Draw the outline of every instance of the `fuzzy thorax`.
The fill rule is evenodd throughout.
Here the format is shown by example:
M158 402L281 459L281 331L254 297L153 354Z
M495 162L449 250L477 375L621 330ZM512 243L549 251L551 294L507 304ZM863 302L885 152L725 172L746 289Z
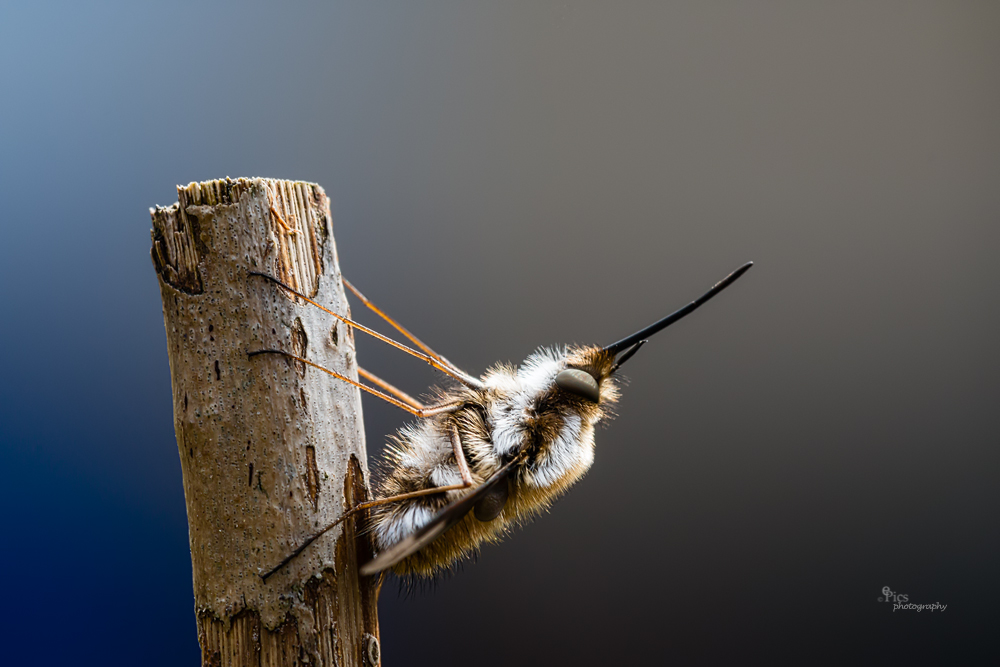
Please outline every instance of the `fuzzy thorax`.
M619 396L612 372L614 358L595 347L574 348L541 348L516 367L500 363L482 376L483 390L458 388L440 398L462 402L462 408L406 426L397 434L382 466L383 479L379 490L382 497L461 483L461 476L448 433L456 427L476 487L511 460L518 459L510 476L507 503L500 515L488 522L478 520L472 512L429 545L397 564L394 569L399 574L430 575L453 564L485 542L497 542L515 525L545 509L588 470L594 459L594 428ZM427 524L443 507L469 493L471 489L424 496L392 503L373 510L371 526L380 552ZM597 381L600 400L596 403L558 387L555 377L568 367L585 371Z

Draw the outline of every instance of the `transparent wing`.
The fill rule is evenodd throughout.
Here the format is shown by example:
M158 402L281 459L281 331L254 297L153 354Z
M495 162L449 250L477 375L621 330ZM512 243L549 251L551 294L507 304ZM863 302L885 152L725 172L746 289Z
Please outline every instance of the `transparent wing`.
M390 568L429 544L465 517L477 503L502 483L506 484L510 471L518 459L514 459L506 464L471 493L451 503L434 516L428 524L379 554L373 559L361 567L359 571L362 576L369 576Z

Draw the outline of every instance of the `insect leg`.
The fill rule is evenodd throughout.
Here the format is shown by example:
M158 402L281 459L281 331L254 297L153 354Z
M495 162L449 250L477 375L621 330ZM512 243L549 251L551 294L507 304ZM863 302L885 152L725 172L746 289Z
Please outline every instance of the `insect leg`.
M466 374L454 364L438 353L434 351L409 331L374 304L346 279L342 277L343 283L363 304L378 315L390 325L419 348L427 354L453 370L464 375Z
M462 405L462 403L453 401L436 404L427 406L411 396L370 372L358 366L358 372L360 376L408 404L419 411L423 411L423 416L429 416L452 411ZM464 465L466 470L468 470L464 457L460 465ZM458 451L462 451L460 447Z
M524 461L522 454L507 463L474 490L444 508L424 526L379 554L371 561L362 566L358 572L363 576L369 576L391 567L424 547L467 515L474 507L495 490L498 485L507 483L507 478L513 467Z
M358 374L365 379L417 409L423 409L427 407L406 393L359 366L358 369Z
M471 486L474 484L462 446L460 434L457 425L452 424L449 433L455 457L463 483L467 487Z
M456 411L465 404L461 401L456 401L418 408L410 405L381 391L377 390L299 356L281 350L269 349L264 349L247 353L249 358L264 354L277 354L303 363L359 388L420 418Z
M420 490L391 496L362 503L347 511L339 518L306 540L288 556L268 572L262 575L264 582L301 553L316 540L328 531L364 510L390 503L433 494L466 489L472 484L459 484Z
M434 358L391 339L329 309L291 287L273 276L258 271L248 271L248 275L260 276L276 284L292 294L317 307L353 328L363 332L426 362L438 370L452 377L468 387L481 390L485 387L481 381Z
M460 436L457 426L453 424L450 430L451 441L463 483L419 490L391 496L362 503L345 512L342 516L309 538L274 568L262 576L265 581L297 556L319 537L346 520L367 509L399 501L445 492L462 490L472 487L474 483L462 448Z

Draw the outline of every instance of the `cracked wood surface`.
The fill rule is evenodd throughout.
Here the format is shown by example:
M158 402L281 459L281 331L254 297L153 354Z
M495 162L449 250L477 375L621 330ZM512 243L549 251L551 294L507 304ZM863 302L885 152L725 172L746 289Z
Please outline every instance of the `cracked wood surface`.
M151 255L160 283L172 381L175 426L187 506L197 621L204 665L372 665L378 663L377 581L357 577L358 561L371 556L368 540L357 540L353 520L329 532L264 584L260 577L309 536L368 496L368 476L359 389L274 354L247 358L247 352L263 348L286 349L356 380L353 334L329 315L288 295L267 280L248 275L248 270L269 273L339 313L349 314L335 248L328 199L318 184L255 178L194 183L178 188L178 204L150 209L153 222Z

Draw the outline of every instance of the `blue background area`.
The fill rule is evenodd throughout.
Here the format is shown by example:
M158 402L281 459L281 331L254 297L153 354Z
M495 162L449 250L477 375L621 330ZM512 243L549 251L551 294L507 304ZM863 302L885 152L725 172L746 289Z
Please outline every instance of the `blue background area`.
M317 181L330 195L342 268L365 293L455 362L476 373L498 360L518 361L541 343L613 341L692 298L746 259L758 266L727 294L651 342L633 362L619 418L599 433L596 467L555 509L437 586L406 599L387 584L380 608L385 664L738 664L981 663L996 658L1000 491L997 249L1000 245L1000 6L994 3L497 3L297 4L38 3L0 6L0 505L7 509L1 549L0 659L5 664L180 665L198 662L184 501L173 429L160 296L149 258L149 206L175 202L178 182L255 175ZM359 340L359 358L373 371L414 394L439 378L381 345ZM371 456L406 416L366 399L366 426ZM916 602L949 604L944 614L893 612L876 598L887 585Z

